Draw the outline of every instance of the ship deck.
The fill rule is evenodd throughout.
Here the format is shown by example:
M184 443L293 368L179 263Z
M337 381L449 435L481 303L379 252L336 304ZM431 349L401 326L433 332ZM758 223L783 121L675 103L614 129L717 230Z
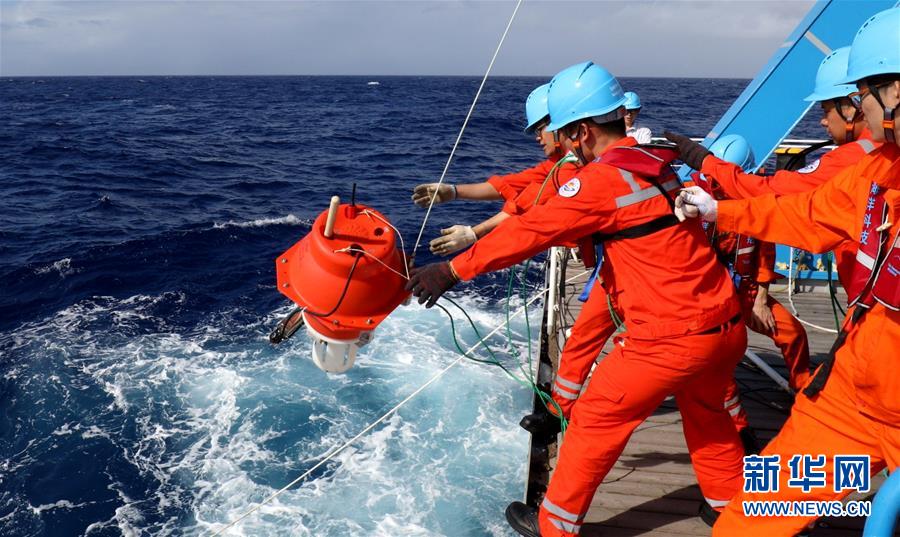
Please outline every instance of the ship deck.
M639 535L660 536L710 535L710 528L696 516L702 498L693 473L681 427L681 418L673 399L669 397L650 418L636 429L624 452L598 490L581 531L582 536L622 537ZM792 398L746 360L735 370L744 406L761 442L766 443L778 432L788 415ZM534 504L543 493L547 476L555 464L556 445L553 439L542 445L538 439L533 439L527 500ZM834 319L828 293L820 291L793 294L793 302L803 319L823 327L834 328ZM559 301L561 330L571 327L582 306L577 299L587 277L583 276L564 285ZM857 518L828 518L820 520L812 535L816 537L860 536L864 520ZM770 339L749 330L749 347L785 378L787 373L779 352ZM823 361L836 335L807 327L813 365ZM561 346L556 334L546 334L542 340L543 358L555 367ZM789 309L786 285L773 285L773 295ZM568 277L583 271L583 267L568 261ZM873 480L873 485L881 484L881 477Z

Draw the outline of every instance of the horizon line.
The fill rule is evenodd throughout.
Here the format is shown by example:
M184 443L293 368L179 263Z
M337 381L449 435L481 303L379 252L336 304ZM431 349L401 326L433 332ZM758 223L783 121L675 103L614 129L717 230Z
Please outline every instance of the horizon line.
M209 77L231 78L252 77L325 77L386 78L408 78L412 77L427 78L482 78L484 75L448 74L327 74L20 74L10 75L0 74L1 78L166 78ZM617 76L617 78L628 79L706 79L735 80L752 80L750 77L714 76L634 76ZM528 78L549 79L553 76L535 75L492 75L487 78Z

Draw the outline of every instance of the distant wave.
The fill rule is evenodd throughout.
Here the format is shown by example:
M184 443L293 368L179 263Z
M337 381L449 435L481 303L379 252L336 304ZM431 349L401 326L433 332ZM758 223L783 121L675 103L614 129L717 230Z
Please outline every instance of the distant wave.
M51 264L40 267L35 270L35 274L48 274L52 272L57 272L63 278L69 275L76 273L78 269L73 269L71 265L71 258L63 258Z
M312 220L300 218L292 214L285 215L287 216L276 218L265 218L248 221L229 221L222 223L218 223L214 224L213 229L220 229L232 227L245 228L254 228L271 226L276 225L303 225L312 226Z

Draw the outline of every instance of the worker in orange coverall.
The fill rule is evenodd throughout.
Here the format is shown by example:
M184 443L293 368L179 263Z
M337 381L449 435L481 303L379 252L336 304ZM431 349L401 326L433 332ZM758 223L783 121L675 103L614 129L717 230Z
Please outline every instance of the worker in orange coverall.
M534 136L547 158L537 165L516 173L492 176L486 182L473 184L430 183L417 185L414 189L412 197L413 202L423 208L428 207L434 198L434 205L458 199L479 200L505 200L504 209L494 216L475 226L455 225L441 230L441 236L430 242L430 249L434 254L444 256L463 250L490 231L511 214L516 214L534 203L539 196L545 199L556 192L561 185L575 174L574 157L564 155L554 134L544 128L549 122L549 113L547 107L547 94L548 84L544 84L531 92L526 100L526 133Z
M586 61L561 71L551 82L549 102L552 130L559 130L564 144L586 165L545 204L533 208L521 217L511 217L450 263L435 263L414 269L408 287L428 308L460 280L507 267L560 242L586 240L603 244L609 269L603 283L625 314L625 333L616 339L615 349L596 366L590 383L572 408L572 417L549 487L539 511L518 501L509 505L506 519L522 536L577 536L597 487L621 454L633 430L673 393L683 418L684 434L702 493L711 505L721 507L740 489L742 447L737 433L723 405L725 388L746 346L746 330L740 314L740 305L726 269L716 259L700 225L677 221L671 194L680 187L669 165L673 151L641 147L624 133L624 94L617 80L603 68Z
M544 129L549 123L549 111L547 107L547 83L532 92L526 102L526 133L533 133L549 158L537 167L515 174L493 177L487 181L507 199L500 213L481 223L471 227L458 225L442 230L442 236L430 242L431 252L444 257L466 248L485 235L510 216L523 214L536 205L542 204L557 194L558 189L575 175L579 167L577 160L570 152L558 161L555 157L562 152L555 133ZM570 415L570 410L591 367L599 355L604 344L617 328L609 310L607 295L601 286L595 285L592 289L566 341L552 390L552 396L567 420ZM559 432L560 425L555 407L551 407L552 416L541 412L524 417L521 425L531 432ZM543 176L539 173L551 163L548 173ZM428 203L423 197L420 203Z
M805 100L820 102L822 110L821 124L827 131L837 147L809 165L797 171L781 170L769 177L748 173L731 163L719 158L705 159L701 171L706 177L712 179L731 199L741 199L769 194L782 195L809 191L834 177L839 172L856 163L879 145L873 141L862 113L856 108L847 96L855 90L854 85L839 83L846 77L849 46L836 50L825 58L818 69L814 91ZM840 281L845 288L855 263L856 243L846 241L835 247L836 262Z
M762 452L763 459L746 468L756 472L763 464L781 471L770 474L774 487L745 476L744 490L728 506L714 527L714 537L793 536L816 518L790 510L786 516L755 516L752 501L788 501L837 500L856 490L866 489L868 476L888 466L892 471L900 467L900 374L897 361L900 342L900 124L895 120L900 102L900 8L892 8L870 18L857 33L850 52L847 81L856 83L859 91L852 95L862 110L875 141L886 143L853 166L812 192L779 197L771 195L747 200L717 202L695 186L680 195L678 201L687 216L701 215L706 221L717 221L720 228L822 252L847 239L859 243L852 279L847 289L852 306L830 354L798 398L782 431ZM681 158L689 165L706 162L705 148L684 145ZM847 472L846 456L868 457L868 472Z
M809 348L806 332L802 325L793 315L768 293L768 286L780 277L774 270L775 258L775 244L768 242L758 241L750 237L724 231L712 223L704 223L707 234L720 259L729 269L735 282L742 305L745 323L750 328L758 333L769 336L780 350L788 368L790 386L795 390L802 388L809 379ZM755 168L755 158L748 142L740 135L730 134L719 138L709 147L713 157L729 162L743 169ZM742 406L736 382L732 382L727 390L725 404L739 432L747 454L758 453L759 449L758 440L748 421L747 415ZM691 174L692 183L698 186L718 200L729 199L718 184L699 172Z

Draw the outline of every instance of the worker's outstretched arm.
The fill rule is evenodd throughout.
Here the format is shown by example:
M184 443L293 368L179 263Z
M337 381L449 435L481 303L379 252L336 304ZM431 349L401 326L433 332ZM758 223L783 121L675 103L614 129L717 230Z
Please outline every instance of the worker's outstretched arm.
M412 201L420 207L427 208L432 202L436 205L459 199L480 200L500 200L501 196L497 189L487 182L482 183L457 185L448 183L428 183L416 185L413 190Z
M615 210L615 205L603 189L583 189L577 196L568 198L556 195L543 205L536 206L523 215L509 217L465 252L454 258L451 263L457 275L464 280L469 280L480 274L508 267L524 260L554 245L575 241L594 232L604 232L612 223L612 214Z
M859 161L865 154L863 147L855 143L848 146L843 146L827 153L813 164L797 171L780 170L771 176L762 176L745 172L738 166L713 156L705 157L700 172L713 179L730 198L741 199L762 196L767 194L786 195L809 191L826 182L848 167Z
M546 160L537 165L515 173L490 177L487 181L479 183L458 184L444 183L427 183L416 185L413 192L412 199L415 204L421 207L428 207L433 196L435 205L455 200L514 200L530 183L542 181L553 167L554 161Z
M456 185L457 199L474 200L498 200L502 199L500 192L487 181L482 183L461 184Z
M718 202L718 225L720 229L748 235L758 239L792 246L818 253L830 250L845 239L857 240L861 216L855 204L859 194L859 186L854 182L851 168L812 191L778 197L771 195L748 199Z

